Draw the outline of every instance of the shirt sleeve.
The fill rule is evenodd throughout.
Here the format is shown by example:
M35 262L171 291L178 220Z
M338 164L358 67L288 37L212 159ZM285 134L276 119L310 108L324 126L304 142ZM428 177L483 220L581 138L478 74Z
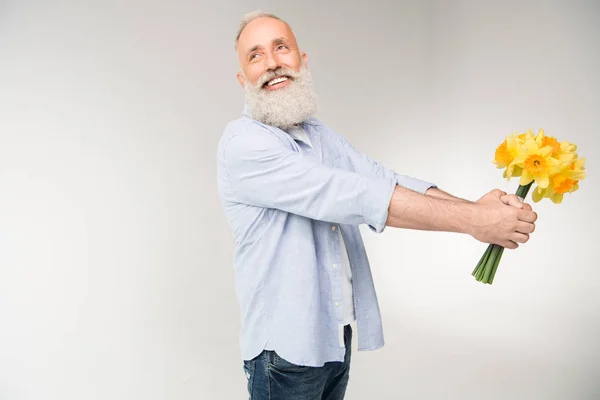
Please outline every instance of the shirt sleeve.
M281 210L317 220L356 225L366 223L373 231L380 232L385 228L390 200L397 182L394 176L378 176L368 177L362 174L326 166L319 161L295 151L287 142L268 130L246 130L232 137L224 147L222 155L227 178L234 192L237 201L250 205Z
M341 136L341 135L337 135L343 146L346 153L354 167L355 171L361 174L368 176L389 178L393 177L397 185L417 192L423 194L430 188L438 186L436 184L415 178L410 176L397 174L392 170L373 160L357 150L347 141Z

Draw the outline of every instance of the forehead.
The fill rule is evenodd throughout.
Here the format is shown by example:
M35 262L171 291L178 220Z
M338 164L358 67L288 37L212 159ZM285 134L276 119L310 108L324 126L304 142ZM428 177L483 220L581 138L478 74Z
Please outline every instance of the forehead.
M273 40L282 38L296 44L296 40L294 35L290 28L285 22L271 18L263 17L250 22L244 29L239 37L238 46L238 52L241 54L245 53L249 49L256 46L269 46Z

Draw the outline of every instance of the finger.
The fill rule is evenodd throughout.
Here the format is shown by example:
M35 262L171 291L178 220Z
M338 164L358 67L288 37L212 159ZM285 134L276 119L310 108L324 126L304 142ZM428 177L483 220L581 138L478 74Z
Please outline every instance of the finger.
M517 224L516 231L520 233L529 234L534 232L535 228L535 224L521 221L518 221Z
M523 209L530 211L532 211L532 209L531 205L527 203L523 203Z
M510 240L505 240L500 243L499 244L503 247L509 249L514 249L518 248L519 245L515 242Z
M514 207L519 208L523 208L523 204L522 202L516 195L512 194L506 194L502 196L501 195L500 200L505 204Z
M518 243L526 243L529 239L529 235L527 234L522 233L518 232L514 232L511 236L511 241Z
M525 210L521 210L518 214L518 220L525 222L529 222L532 223L536 221L537 219L537 215L538 214L533 211Z

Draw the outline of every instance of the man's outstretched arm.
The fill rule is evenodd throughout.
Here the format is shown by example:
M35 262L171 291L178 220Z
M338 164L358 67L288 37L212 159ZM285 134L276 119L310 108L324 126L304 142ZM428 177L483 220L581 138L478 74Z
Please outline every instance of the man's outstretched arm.
M386 226L401 228L462 233L468 234L483 242L497 244L510 249L518 248L518 243L525 243L535 228L536 213L527 208L509 207L501 198L505 193L499 190L491 191L476 202L458 201L433 195L423 195L397 185L390 201Z

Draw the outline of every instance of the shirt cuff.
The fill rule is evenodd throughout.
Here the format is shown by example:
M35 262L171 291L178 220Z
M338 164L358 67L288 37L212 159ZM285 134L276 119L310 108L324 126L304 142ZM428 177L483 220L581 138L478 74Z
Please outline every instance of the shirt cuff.
M430 188L437 188L436 184L407 176L395 174L394 179L377 179L369 181L370 188L367 192L368 194L367 198L363 199L363 214L366 223L373 232L382 233L385 229L389 211L389 207L396 185L401 186L410 190L423 194Z
M412 190L421 194L425 194L426 191L431 188L437 188L436 184L408 176L395 174L396 182L399 186Z
M376 178L368 180L369 189L366 192L367 196L363 197L363 215L365 222L373 232L382 233L385 228L392 196L397 183L395 179Z

